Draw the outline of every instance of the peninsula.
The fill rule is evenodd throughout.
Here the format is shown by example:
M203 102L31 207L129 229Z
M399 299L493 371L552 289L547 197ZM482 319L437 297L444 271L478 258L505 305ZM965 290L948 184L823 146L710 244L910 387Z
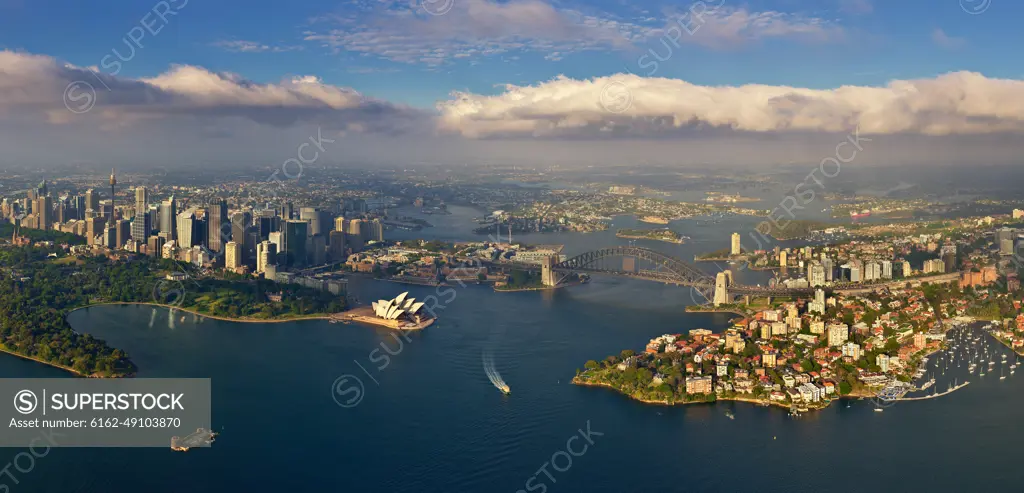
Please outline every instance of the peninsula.
M69 255L62 246L45 241L30 245L0 249L0 310L7 318L0 332L0 350L87 377L131 377L138 370L125 352L89 335L75 332L67 321L67 315L77 309L104 304L153 304L181 310L203 316L235 321L269 321L321 317L344 310L345 299L321 291L294 284L280 284L269 281L203 277L189 264L141 255Z

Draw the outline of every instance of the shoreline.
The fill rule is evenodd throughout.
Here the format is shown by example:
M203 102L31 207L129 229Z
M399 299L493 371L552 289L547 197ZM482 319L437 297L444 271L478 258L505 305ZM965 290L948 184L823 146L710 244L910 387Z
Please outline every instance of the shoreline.
M686 307L685 310L688 313L727 313L736 315L741 318L748 318L748 315L733 309L729 309L711 308L706 309L698 307L692 305Z
M716 400L711 402L703 401L677 401L659 400L641 399L625 393L610 384L598 382L590 382L579 380L578 377L574 377L571 382L574 385L585 387L596 387L609 389L631 400L645 404L668 406L699 404L715 404L718 402L741 402L756 405L760 407L777 407L787 410L791 409L791 406L780 402L743 397L720 397L716 395ZM845 398L862 399L861 397L847 396L841 396L837 399L834 399L826 406L819 408L811 409L815 411L823 410L831 406L832 402Z
M65 371L81 378L127 378L134 377L134 373L121 376L108 376L110 377L100 376L95 374L89 375L84 374L70 367L47 361L34 357L18 353L4 347L0 346L0 352L20 358L42 364Z
M202 317L216 320L240 323L282 323L307 320L331 320L331 314L324 314L297 316L289 318L265 319L241 318L235 318L205 314L197 311L176 306L150 302L102 302L98 303L93 303L72 309L67 313L69 314L76 311L96 306L117 305L130 305L151 306L164 308L174 311L176 310Z

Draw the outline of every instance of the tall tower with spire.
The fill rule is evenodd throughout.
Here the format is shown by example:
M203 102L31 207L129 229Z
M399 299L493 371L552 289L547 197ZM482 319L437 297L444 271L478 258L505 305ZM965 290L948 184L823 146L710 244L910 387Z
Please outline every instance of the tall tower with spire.
M115 174L115 170L113 167L110 175L111 199L111 205L112 211L115 207L115 188L117 183Z

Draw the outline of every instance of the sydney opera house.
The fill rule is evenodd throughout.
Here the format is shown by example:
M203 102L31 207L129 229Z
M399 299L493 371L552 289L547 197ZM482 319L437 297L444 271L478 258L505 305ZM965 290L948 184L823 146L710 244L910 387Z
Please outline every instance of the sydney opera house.
M408 292L403 292L392 300L379 300L371 304L375 315L380 318L387 320L395 320L406 319L418 323L422 320L418 311L426 304L422 302L416 302L414 298L408 298Z

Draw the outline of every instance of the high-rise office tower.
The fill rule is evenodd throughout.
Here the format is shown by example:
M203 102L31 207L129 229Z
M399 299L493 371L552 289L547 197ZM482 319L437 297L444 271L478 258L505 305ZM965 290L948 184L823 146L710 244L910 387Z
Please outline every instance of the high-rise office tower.
M131 239L131 222L123 219L116 222L116 249L124 248L125 244Z
M231 224L228 217L228 208L226 200L222 199L210 206L207 214L208 228L207 246L211 251L221 253L226 242L231 239Z
M276 249L275 252L277 254L283 254L283 242L282 238L283 234L281 231L276 231L269 234L268 241L274 244Z
M284 262L279 261L279 265L283 265L287 267L300 267L306 265L307 253L306 245L308 233L307 234L308 223L300 220L289 220L284 223L281 238L281 247L278 254L283 254Z
M41 196L36 199L36 204L34 208L38 221L38 229L47 230L51 229L53 221L52 213L53 209L52 202L52 198L48 195ZM46 189L45 180L40 188L44 191Z
M741 255L741 237L739 233L734 232L731 236L731 242L730 255Z
M148 193L145 187L137 187L135 190L135 215L131 230L132 239L145 243L148 239L152 230L151 220L148 212L149 208L148 203Z
M153 235L148 238L147 247L147 254L152 257L161 258L163 254L163 248L165 244L165 239L159 236Z
M371 221L365 224L368 228L367 236L369 240L373 241L380 242L384 241L384 231L383 224L381 220L376 218Z
M88 245L96 245L96 237L105 230L106 219L101 216L86 219L86 233Z
M302 207L299 212L299 219L309 223L307 234L311 236L321 233L322 226L320 220L320 210L312 207Z
M326 236L320 234L309 237L309 260L312 265L322 265L326 263Z
M103 246L112 250L116 250L118 248L117 241L117 229L115 225L111 225L106 227L104 232L103 239Z
M168 233L167 237L171 240L177 240L178 233L176 224L178 213L177 215L176 202L173 194L169 199L161 203L159 214L160 219L159 224L159 229L161 232Z
M94 189L88 189L85 193L84 202L85 208L85 212L90 210L98 212L100 203L99 196ZM83 213L84 216L84 210Z
M268 265L276 265L277 249L277 245L269 241L263 241L257 245L257 272L265 272Z
M71 206L74 211L72 217L77 220L85 220L86 204L86 200L85 196L81 195L77 195L71 198Z
M186 249L192 248L196 244L194 240L195 220L194 210L189 209L178 216L176 223L177 229L177 241L179 248Z
M230 241L225 244L225 268L231 270L237 269L243 265L242 254L242 245L234 241Z
M259 237L264 240L269 238L270 233L279 231L279 223L280 217L276 215L276 212L272 211L263 211L264 213L268 212L272 215L263 214L259 217L257 226Z
M346 232L336 230L329 233L329 254L331 262L338 262L345 259L346 247Z

